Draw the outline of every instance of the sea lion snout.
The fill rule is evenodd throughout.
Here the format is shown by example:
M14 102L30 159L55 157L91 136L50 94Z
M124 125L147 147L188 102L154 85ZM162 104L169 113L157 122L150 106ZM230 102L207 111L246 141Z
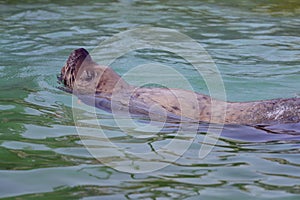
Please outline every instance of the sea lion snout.
M74 50L70 55L66 63L67 67L68 66L72 69L78 71L82 64L84 60L89 58L90 57L88 52L87 50L83 48L79 48L79 49Z

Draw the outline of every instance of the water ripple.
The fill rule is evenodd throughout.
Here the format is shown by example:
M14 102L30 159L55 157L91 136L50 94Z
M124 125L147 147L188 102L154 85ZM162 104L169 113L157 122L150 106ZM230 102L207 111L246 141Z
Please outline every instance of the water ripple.
M86 130L86 135L79 134L74 124L71 95L58 90L56 76L72 50L81 47L91 50L102 41L116 33L141 25L149 25L176 29L197 40L212 56L223 76L229 100L240 101L294 96L299 94L300 39L299 32L299 2L294 0L257 2L244 0L217 1L172 1L168 2L154 1L104 1L98 2L88 0L84 6L80 1L65 2L51 1L29 1L25 3L10 1L2 1L0 8L1 14L0 37L1 50L0 83L1 88L0 99L0 197L23 198L44 198L53 199L61 197L75 199L163 199L254 199L298 199L300 194L299 189L299 143L300 139L299 124L291 124L253 127L247 126L225 126L220 139L206 159L199 159L198 155L207 131L207 124L201 124L198 133L190 147L178 160L168 163L167 167L156 172L145 174L132 174L119 172L98 162L85 148L84 144L102 146L107 160L119 159L112 155L107 145L92 137L95 130L94 123L99 122L110 140L119 146L134 152L154 152L172 140L176 135L178 128L176 124L169 123L157 133L155 128L147 131L124 126L119 128L114 122L112 114L101 111L97 112L98 121L93 119L93 115L86 110L78 110L85 118L81 126ZM197 90L205 93L207 89L203 80L197 76L184 60L170 53L148 49L126 55L115 62L113 68L122 74L140 63L154 61L173 66L189 78ZM147 119L136 119L139 124L147 123ZM127 133L120 129L126 129Z

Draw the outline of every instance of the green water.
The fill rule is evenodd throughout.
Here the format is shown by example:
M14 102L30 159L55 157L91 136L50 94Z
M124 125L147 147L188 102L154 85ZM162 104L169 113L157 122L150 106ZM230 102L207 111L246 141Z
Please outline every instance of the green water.
M228 1L127 1L75 1L64 3L57 1L27 1L23 4L16 1L0 1L0 42L1 46L0 79L0 198L37 199L300 199L300 165L299 154L300 128L299 124L273 126L260 128L241 126L229 126L224 128L221 138L210 154L204 159L199 159L198 153L205 135L205 125L201 127L191 146L180 158L161 170L144 174L137 174L118 171L97 161L82 144L74 123L72 111L72 96L58 89L57 75L72 50L81 47L91 50L105 39L117 33L142 25L175 29L198 41L211 55L222 75L226 90L227 98L232 101L240 101L299 96L300 77L300 3L296 0L281 1L277 0L259 1L234 0ZM114 143L131 148L135 151L155 151L155 147L170 140L173 136L172 125L158 136L141 138L126 134L112 123L113 119L112 114L99 111L106 130L111 132L110 138ZM196 90L206 92L205 83L198 77L194 77L192 71L175 62L173 57L158 51L144 51L121 59L113 65L121 75L129 68L150 58L180 68L182 73L189 77Z

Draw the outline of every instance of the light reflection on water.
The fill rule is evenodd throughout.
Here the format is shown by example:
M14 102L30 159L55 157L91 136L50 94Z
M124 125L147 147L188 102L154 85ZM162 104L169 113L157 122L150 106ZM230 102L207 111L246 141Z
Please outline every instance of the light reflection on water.
M141 2L131 1L99 2L87 1L84 6L76 2L63 3L59 2L38 3L33 1L29 4L11 3L1 3L0 42L1 46L0 83L1 87L0 100L1 119L0 132L0 197L16 196L33 197L37 195L50 198L60 197L71 198L126 198L131 199L142 198L191 199L195 198L214 199L251 198L268 199L299 198L299 124L277 125L265 127L225 126L222 136L209 156L202 160L197 157L207 128L207 124L201 124L197 136L189 149L182 157L163 169L149 174L131 174L119 172L98 162L90 154L84 147L74 126L71 96L57 88L58 84L56 77L70 52L75 48L84 47L91 50L106 38L116 33L144 24L175 29L190 36L200 42L212 56L223 76L229 100L242 101L296 96L299 92L300 40L299 2L290 0L282 2L271 0L266 3L233 0L224 2L202 1ZM99 116L112 141L134 151L152 151L154 147L159 147L172 139L177 124L169 124L158 135L150 133L147 137L135 134L128 135L113 124L111 114L100 111ZM206 93L206 87L201 77L194 77L192 71L171 55L153 51L140 53L122 58L112 66L121 74L131 67L152 58L179 68L189 79L196 90Z

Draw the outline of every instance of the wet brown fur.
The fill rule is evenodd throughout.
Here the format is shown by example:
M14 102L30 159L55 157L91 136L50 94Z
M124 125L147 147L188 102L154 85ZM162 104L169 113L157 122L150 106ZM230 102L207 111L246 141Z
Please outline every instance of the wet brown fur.
M154 88L140 88L132 86L127 83L116 73L109 67L99 65L93 61L86 49L80 48L71 53L64 67L62 68L60 78L61 82L76 94L94 94L104 96L110 100L118 101L120 105L129 107L134 111L136 103L146 105L150 110L154 105L161 111L165 111L180 116L199 121L216 123L237 124L262 124L285 123L295 123L300 121L300 98L280 99L276 99L263 101L243 102L226 102L212 99L208 96L190 91L178 89Z

